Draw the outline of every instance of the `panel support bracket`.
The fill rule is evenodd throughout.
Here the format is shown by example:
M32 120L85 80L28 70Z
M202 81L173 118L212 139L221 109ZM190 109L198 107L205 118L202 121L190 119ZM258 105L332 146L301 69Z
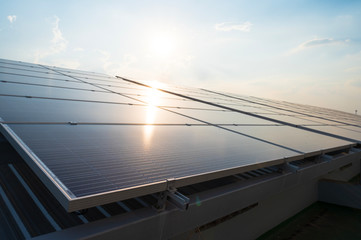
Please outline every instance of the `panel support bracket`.
M360 149L353 147L349 150L353 153L361 152L361 149Z
M333 156L326 154L322 154L321 158L325 161L328 162L332 160L333 160Z
M294 173L299 171L300 167L297 166L291 163L287 162L284 163L279 165L278 166L278 172L283 173L291 172Z
M284 164L286 165L284 166L285 170L288 170L292 172L298 172L300 168L300 167L297 166L291 163L288 162Z
M177 190L174 186L175 184L175 180L174 178L172 179L167 179L167 189L159 194L158 200L157 204L153 207L159 212L165 210L167 201L175 206L179 209L184 211L188 209L189 205L190 199L179 192Z

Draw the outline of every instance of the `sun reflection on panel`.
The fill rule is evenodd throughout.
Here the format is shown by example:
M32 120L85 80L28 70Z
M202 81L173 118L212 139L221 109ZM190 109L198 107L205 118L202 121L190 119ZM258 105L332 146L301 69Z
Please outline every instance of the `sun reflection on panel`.
M159 110L157 107L160 103L160 91L159 91L154 88L149 88L148 90L147 88L146 98L145 102L146 101L148 105L146 108L145 115L145 121L146 125L144 126L143 137L144 143L146 148L148 148L149 147L151 143L154 130L154 125L157 114ZM154 87L156 87L157 83L154 83Z

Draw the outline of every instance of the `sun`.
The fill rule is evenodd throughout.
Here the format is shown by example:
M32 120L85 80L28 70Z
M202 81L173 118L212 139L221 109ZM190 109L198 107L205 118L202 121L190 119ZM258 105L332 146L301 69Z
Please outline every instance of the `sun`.
M157 33L150 37L149 47L150 53L154 56L161 58L166 58L171 56L175 52L177 43L176 38L171 33L163 32L161 33Z

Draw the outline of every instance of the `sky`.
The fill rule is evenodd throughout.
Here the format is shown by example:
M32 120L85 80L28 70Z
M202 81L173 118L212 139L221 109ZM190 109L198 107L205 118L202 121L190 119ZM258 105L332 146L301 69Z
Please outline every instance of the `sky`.
M0 0L0 58L99 72L125 77L136 80L155 80L168 83L196 87L330 108L352 113L356 110L361 114L361 1L342 0L294 1L275 0L259 1L216 1L208 0L158 1L76 0L49 1L43 0L24 1L14 0Z

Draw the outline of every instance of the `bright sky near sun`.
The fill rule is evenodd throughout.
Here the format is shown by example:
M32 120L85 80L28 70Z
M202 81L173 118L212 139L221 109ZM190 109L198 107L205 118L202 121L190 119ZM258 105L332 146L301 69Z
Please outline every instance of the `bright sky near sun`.
M24 61L99 72L126 77L136 80L152 80L262 97L337 109L352 113L357 109L361 113L361 1L342 0L300 1L273 0L261 1L212 1L208 0L188 1L124 1L111 0L103 1L77 0L50 1L40 0L30 1L2 0L0 4L0 58Z

